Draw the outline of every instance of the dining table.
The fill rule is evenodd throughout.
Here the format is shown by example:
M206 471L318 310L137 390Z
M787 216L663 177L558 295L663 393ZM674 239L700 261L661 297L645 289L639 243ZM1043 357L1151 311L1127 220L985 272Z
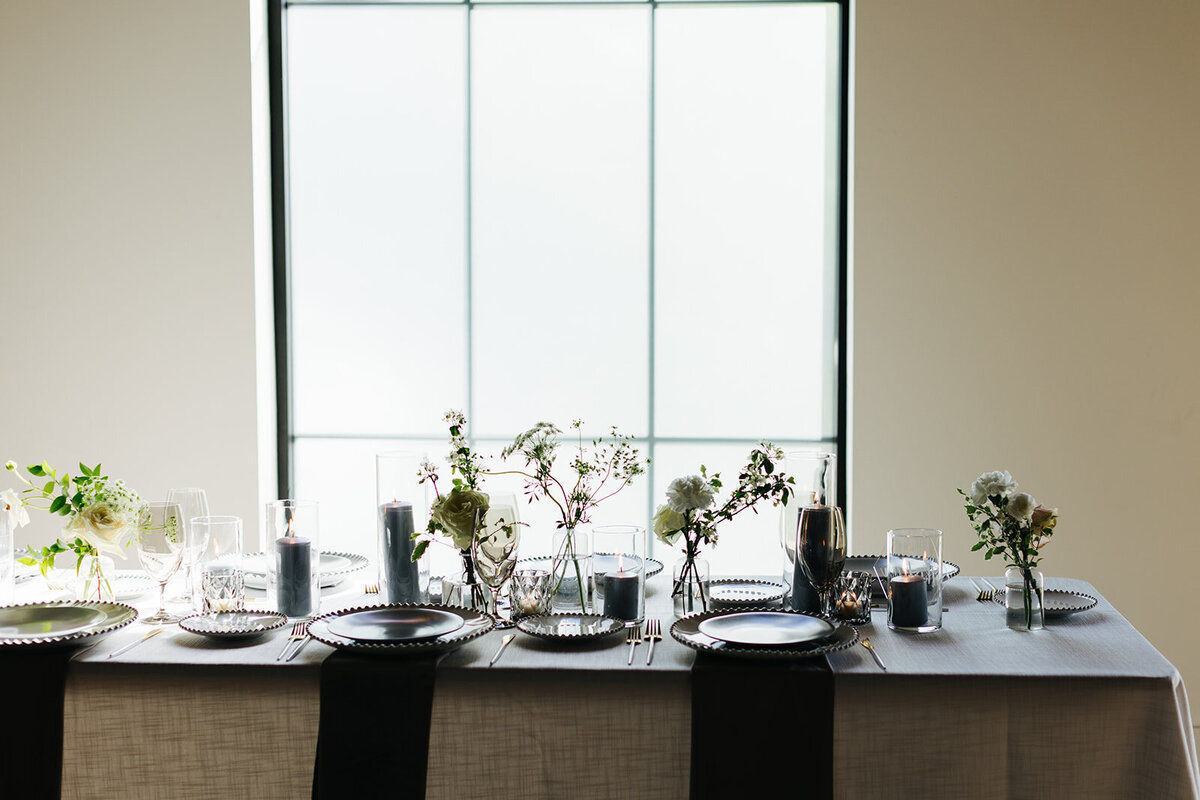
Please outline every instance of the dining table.
M1042 632L1008 630L1002 606L979 601L970 577L957 575L943 587L943 627L934 633L916 634L888 629L885 611L875 610L858 635L869 638L886 671L859 645L824 656L832 673L832 796L841 799L894 796L949 798L1200 798L1200 773L1187 694L1179 672L1089 582L1050 577L1047 586L1093 595L1098 603L1090 610L1050 621ZM691 649L673 637L669 574L648 579L645 617L661 621L664 635L647 666L645 644L636 646L631 666L625 636L567 645L519 633L492 666L503 632L493 631L436 660L424 795L428 798L689 798L694 737L713 737L706 752L721 753L721 743L787 742L807 725L805 714L751 713L722 729L693 729L693 674L698 662L748 663ZM277 661L291 625L246 642L219 642L172 626L114 658L110 654L140 639L152 629L139 621L73 653L68 663L62 717L62 797L92 800L144 798L294 798L311 796L321 710L321 666L335 649L311 640L292 661ZM322 591L321 611L380 604L360 575ZM783 758L770 764L727 764L731 770L769 770L785 795L803 797L805 777ZM388 740L394 720L367 711L360 737ZM19 587L18 603L46 598L38 581ZM155 610L156 591L133 603L145 613ZM262 592L249 591L247 608L268 608ZM382 696L393 689L387 677L365 690ZM406 797L407 774L395 774L396 797ZM50 722L34 717L6 723L36 727ZM737 710L737 691L722 700Z

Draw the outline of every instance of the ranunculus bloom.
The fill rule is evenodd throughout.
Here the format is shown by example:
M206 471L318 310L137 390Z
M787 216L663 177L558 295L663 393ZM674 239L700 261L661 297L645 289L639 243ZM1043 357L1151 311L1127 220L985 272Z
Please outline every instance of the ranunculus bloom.
M19 495L11 489L0 491L0 513L6 514L10 531L29 524L29 516Z
M470 489L456 487L445 496L435 501L431 510L431 517L450 534L456 547L462 550L470 549L474 540L478 524L484 520L489 509L490 499L486 493Z
M714 493L710 485L700 475L691 475L675 479L669 486L666 493L669 507L674 511L681 514L706 508L714 502Z
M1030 494L1023 492L1019 492L1011 496L1006 507L1007 514L1014 519L1019 520L1025 520L1030 518L1035 508L1036 502Z
M81 538L102 554L120 555L128 543L132 532L130 521L118 515L108 503L98 502L77 513L65 529L68 536Z
M1049 530L1054 528L1057 522L1057 509L1053 509L1047 508L1038 504L1031 514L1031 522L1034 527L1044 530Z
M990 471L979 476L971 485L970 494L972 501L977 505L982 505L990 497L999 495L1003 496L1012 493L1018 486L1008 471Z
M686 521L684 516L665 505L660 505L654 516L654 534L661 541L668 545L673 545L680 535L681 529Z

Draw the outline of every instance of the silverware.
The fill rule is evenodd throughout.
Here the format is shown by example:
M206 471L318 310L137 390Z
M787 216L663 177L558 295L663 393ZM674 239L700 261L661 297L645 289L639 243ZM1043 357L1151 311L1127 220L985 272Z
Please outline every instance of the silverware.
M378 594L380 590L379 584L377 583L370 583L366 584L365 589L365 594L371 595L372 594Z
M981 578L984 582L992 591L992 595L993 599L996 595L1002 594L1002 590L993 586L988 578Z
M991 602L995 596L996 590L988 583L988 588L984 588L977 583L974 578L970 578L972 583L978 591L976 599L979 602Z
M883 671L887 671L887 667L875 650L869 638L865 637L861 639L860 644L869 651L876 663Z
M285 642L284 647L276 659L277 662L282 660L293 643L304 639L307 634L307 623L303 621L294 622L291 632Z
M111 659L121 655L153 637L163 632L164 628L156 628L139 639L128 644L108 654L107 659Z
M627 642L629 645L629 653L627 662L627 666L631 666L633 659L636 646L643 641L641 628L640 624L636 624L630 628L627 634Z
M647 623L647 629L646 638L649 643L648 655L646 662L647 666L651 665L654 652L655 642L662 640L661 621L657 620L649 620Z
M507 646L512 642L516 634L510 633L503 636L499 647L489 663L489 667L493 666L499 659Z
M289 654L285 660L285 662L289 662L293 660L312 638L311 634L308 631L308 623L304 622L304 636L294 650Z

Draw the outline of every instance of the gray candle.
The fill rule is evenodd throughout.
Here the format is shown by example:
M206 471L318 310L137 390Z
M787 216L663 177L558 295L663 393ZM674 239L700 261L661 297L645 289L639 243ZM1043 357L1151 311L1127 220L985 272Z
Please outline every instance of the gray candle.
M894 627L913 629L921 627L928 622L928 605L925 578L919 575L898 575L889 580L890 609L890 621Z
M386 603L421 602L418 574L418 564L411 560L414 544L412 537L414 529L412 504L406 501L392 501L379 506L380 562L380 587Z
M309 616L312 612L312 586L313 548L309 539L296 536L279 537L275 542L276 573L277 577L276 596L277 608L279 612L291 617Z
M641 578L640 570L635 569L631 571L621 570L610 572L603 576L603 582L597 584L603 590L603 614L627 621L636 621L639 617Z

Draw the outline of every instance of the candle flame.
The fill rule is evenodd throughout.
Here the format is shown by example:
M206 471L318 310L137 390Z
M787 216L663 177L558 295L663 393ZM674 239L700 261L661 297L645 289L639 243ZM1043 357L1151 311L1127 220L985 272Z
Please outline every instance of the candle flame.
M623 574L624 570L623 565L623 555L618 553L618 574Z
M288 522L288 536L291 537L295 535L294 528L294 517L289 517Z

